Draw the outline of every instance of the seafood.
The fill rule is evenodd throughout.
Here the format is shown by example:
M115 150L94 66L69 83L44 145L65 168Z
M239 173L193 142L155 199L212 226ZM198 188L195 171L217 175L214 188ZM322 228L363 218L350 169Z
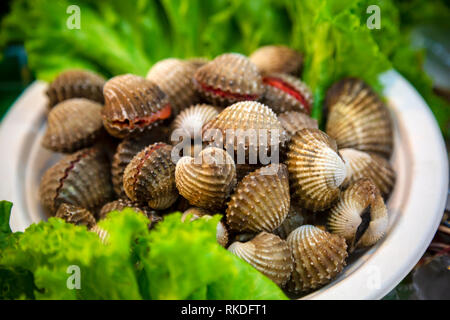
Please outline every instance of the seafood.
M310 117L304 113L296 111L288 111L278 115L278 119L285 130L287 134L289 141L294 134L302 129L307 128L313 128L318 129L318 124L317 120Z
M60 218L64 220L69 223L77 225L84 225L89 229L93 227L96 223L95 219L91 212L83 208L65 203L62 203L59 207L54 217Z
M119 199L114 201L113 201L106 204L102 207L99 213L99 220L106 218L109 213L113 211L121 211L126 208L130 208L137 212L141 213L148 217L150 221L149 227L152 228L157 222L162 221L162 217L158 215L155 211L150 208L146 206L143 206L126 199Z
M299 75L301 71L303 63L303 58L302 54L292 49L285 46L275 46L271 45L269 46L264 46L256 50L251 54L249 59L257 66L261 73L265 74L276 73L286 73L295 75Z
M182 222L185 222L186 218L190 215L190 222L199 219L211 219L212 217L210 213L206 210L198 207L192 207L184 212L181 218ZM229 234L226 225L221 221L219 221L216 228L216 239L219 244L224 248L228 244L229 238Z
M280 226L272 232L277 235L282 239L286 239L291 232L300 226L306 224L310 220L309 217L310 213L305 210L306 209L301 208L293 203L291 203L289 212L284 220Z

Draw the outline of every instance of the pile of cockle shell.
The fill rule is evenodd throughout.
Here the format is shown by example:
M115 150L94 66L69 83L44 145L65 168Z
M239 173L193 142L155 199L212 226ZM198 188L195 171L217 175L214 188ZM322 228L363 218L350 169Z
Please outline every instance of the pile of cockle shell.
M40 187L40 199L46 214L65 219L68 223L82 224L106 237L95 223L112 211L130 207L150 218L151 227L170 212L182 211L185 223L219 213L224 216L217 227L217 242L247 262L287 291L296 294L305 294L330 282L343 270L348 256L356 249L371 246L383 237L388 227L388 214L385 203L395 183L395 174L388 161L393 149L392 125L389 112L382 101L367 84L357 78L345 78L332 85L328 90L325 102L326 122L325 131L319 130L317 121L309 117L314 103L312 91L300 78L303 56L295 50L281 46L267 46L257 50L249 57L234 53L225 53L212 60L200 59L183 60L172 58L160 61L151 68L145 78L130 74L120 75L107 80L89 71L73 70L63 72L50 85L47 93L49 98L48 124L42 143L46 149L67 154L44 173ZM220 142L220 136L208 140L203 136L209 128L225 134L230 129L277 131L278 142L262 151L280 152L279 163L249 162L250 153L265 147L260 141L232 139L230 149L210 144ZM180 130L197 143L187 149L193 153L175 159L178 138L171 139L172 133ZM239 147L244 147L244 162L236 160Z

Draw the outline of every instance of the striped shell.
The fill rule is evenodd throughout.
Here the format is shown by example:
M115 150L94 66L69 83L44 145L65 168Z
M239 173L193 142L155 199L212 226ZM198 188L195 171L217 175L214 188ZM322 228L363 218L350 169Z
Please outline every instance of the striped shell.
M265 232L261 232L256 237L249 241L244 243L240 242L235 242L230 245L228 250L251 265L278 285L283 286L289 279L293 270L293 259L291 250L287 242L281 239L276 235Z
M96 148L87 148L66 156L60 160L45 172L41 180L39 192L41 204L48 215L54 215L61 204L66 203L85 208L90 211L94 211L102 205L110 200L112 196L112 190L110 182L110 173L109 164L107 159L103 152Z
M59 206L59 207L54 217L60 218L64 220L68 223L79 225L84 225L89 229L93 227L96 223L96 221L92 213L85 209L80 207L64 203Z
M289 212L284 220L280 226L272 232L277 235L282 239L286 239L291 232L300 226L306 224L307 221L310 220L308 216L309 213L306 210L299 207L293 203L291 203Z
M124 138L133 134L140 133L150 128L162 120L169 118L171 114L171 107L167 95L154 83L141 77L129 74L114 77L107 81L103 89L105 100L105 106L102 110L103 123L108 132L112 135L119 138Z
M340 192L339 186L342 184L346 176L346 167L337 150L335 141L318 129L302 129L292 137L287 158L287 162L291 184L291 189L298 201L300 206L313 211L320 211L328 208L338 199Z
M73 98L85 98L103 104L104 100L103 95L103 87L105 83L105 79L96 73L84 70L72 69L73 70L68 70L61 73L50 83L46 93L49 99L49 106L50 108L59 103L65 100Z
M124 171L123 180L125 192L129 199L135 202L142 203L147 202L150 208L162 210L168 208L174 203L178 196L175 185L175 165L172 161L171 156L172 146L162 143L155 143L145 148L135 155Z
M318 129L318 124L317 120L312 118L305 114L301 112L295 111L288 111L278 115L278 119L285 130L289 138L290 139L294 134L302 129L307 128L313 128Z
M102 105L87 99L81 98L72 98L64 101L56 105L48 114L48 122L46 131L41 144L46 148L53 151L58 152L70 153L93 144L98 137L104 132L101 115Z
M257 100L262 97L264 90L261 77L255 65L250 62L248 58L240 54L232 53L227 53L219 56L210 62L199 68L196 72L194 76L195 81L198 91L205 100L214 105L225 107L239 101Z
M337 235L332 234L312 225L303 225L291 232L287 239L287 241L292 251L294 259L294 270L291 278L287 285L288 290L292 292L307 292L318 288L328 283L336 277L343 269L346 263L345 260L348 255L345 239Z
M218 210L223 208L228 197L236 184L236 171L234 162L230 155L224 150L216 148L206 148L195 158L186 156L181 158L176 165L175 179L177 188L180 194L189 201L191 205L210 210Z
M143 206L139 204L126 199L120 199L113 201L106 204L102 207L99 213L99 220L106 218L109 213L113 211L121 211L126 208L130 208L138 212L143 214L149 218L150 222L150 227L152 227L158 222L162 220L162 217L158 215L155 211L150 208L146 206Z
M264 85L265 91L263 103L269 106L276 114L291 111L298 111L309 115L311 112L313 104L313 96L311 91L307 85L297 78L288 74L272 73L263 77L262 81Z
M226 212L226 216L227 222L231 229L241 232L256 232L265 231L270 232L279 227L288 214L290 206L290 202L288 172L285 165L272 164L261 168L247 175L237 186L235 192L231 197Z
M262 74L279 73L286 73L295 75L299 75L301 71L303 63L303 58L302 54L290 48L283 46L275 46L272 45L268 46L264 46L256 50L251 54L250 59L258 68Z
M388 157L392 154L393 142L392 124L389 111L381 100L371 88L361 80L352 78L347 78L337 83L330 88L327 94L326 104L329 111L328 120L326 126L326 131L329 136L335 139L339 148L352 148L368 152L376 152Z
M181 218L182 222L185 222L186 218L190 215L190 222L194 221L201 218L204 219L211 219L212 215L206 210L198 207L192 207L184 212ZM219 244L223 247L227 246L229 239L229 233L225 224L221 221L219 221L216 228L216 239Z
M179 112L189 106L198 102L199 98L194 85L193 78L196 69L193 65L181 60L173 58L169 58L157 62L149 71L146 76L147 79L157 83L161 90L167 94L172 108L172 115L175 116L179 114Z
M383 195L387 196L391 191L395 183L395 173L388 160L374 153L368 153L352 149L347 148L339 150L339 151L347 167L347 177L342 186L346 186L362 178L370 178L375 184Z
M360 179L349 186L342 194L340 199L331 209L327 224L330 231L345 238L349 244L351 249L358 246L371 246L383 237L388 225L388 219L387 210L383 200L375 184L370 179Z

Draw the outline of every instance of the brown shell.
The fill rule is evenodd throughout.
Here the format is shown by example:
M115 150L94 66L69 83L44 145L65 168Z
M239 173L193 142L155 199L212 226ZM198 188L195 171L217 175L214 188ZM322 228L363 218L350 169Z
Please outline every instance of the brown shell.
M395 183L396 175L388 160L374 153L368 153L352 149L346 148L339 151L347 167L347 176L343 184L344 187L362 178L368 178L372 180L384 196L389 195Z
M112 78L106 82L103 90L105 99L105 106L102 110L103 123L108 132L112 135L119 138L124 138L151 128L159 122L170 117L172 112L168 97L155 83L138 76L130 74L126 74Z
M246 57L240 54L234 53L227 53L219 56L210 62L199 68L196 72L194 76L195 81L198 91L205 100L214 105L226 107L239 101L257 100L262 97L264 90L261 77L255 65Z
M93 227L96 223L96 221L92 213L85 209L80 207L64 203L59 206L59 207L54 217L60 218L64 220L68 223L79 225L84 225L89 229Z
M347 78L337 83L331 87L327 93L326 105L329 111L326 127L326 131L328 135L336 140L339 148L352 148L363 151L370 152L376 152L388 157L391 155L393 146L393 135L391 119L388 109L374 91L365 83L359 79Z
M231 229L241 232L256 232L265 231L270 232L279 227L288 214L290 206L290 202L288 172L285 165L272 164L261 168L249 174L238 184L234 194L232 195L226 211L226 216L227 222Z
M287 285L288 290L292 292L307 292L318 288L328 283L336 277L342 270L345 265L345 260L348 255L345 239L337 235L324 231L317 227L310 225L304 225L296 229L288 236L287 241L292 251L294 259L294 270L291 278Z
M196 69L197 69L203 66L207 63L211 61L210 60L206 58L202 57L194 57L186 60L185 61L190 64Z
M338 153L335 141L318 129L302 129L293 136L290 143L287 162L291 184L291 189L299 203L300 206L313 211L320 211L328 208L338 199L340 192L339 188L346 176L346 166Z
M101 115L102 105L84 98L72 98L64 101L56 105L48 114L48 122L46 131L41 144L46 148L56 152L70 153L93 144L98 137L104 132Z
M46 93L49 99L49 106L50 108L64 100L75 98L85 98L103 104L104 100L103 95L103 87L105 83L105 79L99 75L90 71L85 70L71 69L73 70L68 70L61 73L50 83Z
M298 52L293 49L283 46L277 46L271 45L269 46L264 46L258 49L251 54L250 59L258 68L262 74L279 73L286 73L295 75L299 75L301 71L303 63L303 58L302 54Z
M304 113L295 111L288 111L278 115L278 119L285 130L287 134L289 139L297 132L305 128L313 128L318 129L318 124L317 120L312 118Z
M262 80L264 85L265 91L264 97L262 101L278 114L289 111L295 111L302 112L309 115L311 112L313 105L313 94L307 85L296 77L287 74L277 73L270 73L272 74L265 75Z
M169 58L157 62L149 71L146 77L147 79L157 83L161 90L167 94L172 108L172 115L174 116L178 115L180 111L198 102L199 98L193 82L193 76L197 69L191 64L181 60L173 58Z
M282 239L286 239L291 232L297 228L302 225L307 224L307 221L312 220L308 218L311 213L310 213L291 202L289 211L286 217L280 226L272 232L277 235Z
M94 211L102 205L110 200L112 196L112 190L110 180L110 172L109 163L103 152L96 148L87 148L66 156L59 161L45 172L41 180L39 192L42 206L48 215L54 215L56 211L62 203L66 203L85 208L90 211Z
M196 158L188 157L181 158L177 163L175 176L177 189L182 196L188 200L190 204L196 206L210 210L219 210L223 208L228 197L236 184L236 171L234 162L230 155L224 150L216 148L205 148Z
M126 208L130 208L134 210L147 216L150 220L150 227L153 227L157 222L162 221L162 217L158 215L155 211L150 208L146 206L143 206L126 199L120 199L113 201L106 204L102 207L99 213L99 220L106 218L108 214L113 211L121 211Z
M289 279L293 270L293 259L291 250L287 242L281 239L276 235L265 232L262 232L250 241L244 243L240 242L235 242L230 245L228 250L251 265L278 285L283 286Z
M178 196L175 184L175 165L172 161L171 156L172 146L162 143L155 143L140 151L131 161L127 166L124 172L123 180L125 193L134 202L142 203L147 202L150 207L154 209L165 209L169 207L174 203Z
M245 163L241 164L236 164L236 170L237 180L238 182L242 180L245 176L254 171L262 167L262 165L260 164L254 164Z

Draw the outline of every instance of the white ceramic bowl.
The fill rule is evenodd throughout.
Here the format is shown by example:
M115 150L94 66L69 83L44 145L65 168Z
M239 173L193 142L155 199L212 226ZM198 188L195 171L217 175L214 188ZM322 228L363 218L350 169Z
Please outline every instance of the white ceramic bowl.
M389 71L380 77L385 86L384 94L394 120L394 153L391 160L397 174L396 184L388 203L389 215L389 230L383 240L371 248L352 257L343 273L329 285L305 297L311 299L377 299L382 297L398 284L413 267L423 254L436 231L445 206L448 183L448 161L444 143L435 119L423 99L405 79L395 71ZM44 93L47 84L35 81L20 97L3 120L0 129L0 149L3 153L0 159L0 198L14 202L11 224L13 231L23 230L32 223L45 219L38 200L38 189L40 178L45 170L58 159L58 156L44 149L39 144L45 128L45 110L47 100Z

